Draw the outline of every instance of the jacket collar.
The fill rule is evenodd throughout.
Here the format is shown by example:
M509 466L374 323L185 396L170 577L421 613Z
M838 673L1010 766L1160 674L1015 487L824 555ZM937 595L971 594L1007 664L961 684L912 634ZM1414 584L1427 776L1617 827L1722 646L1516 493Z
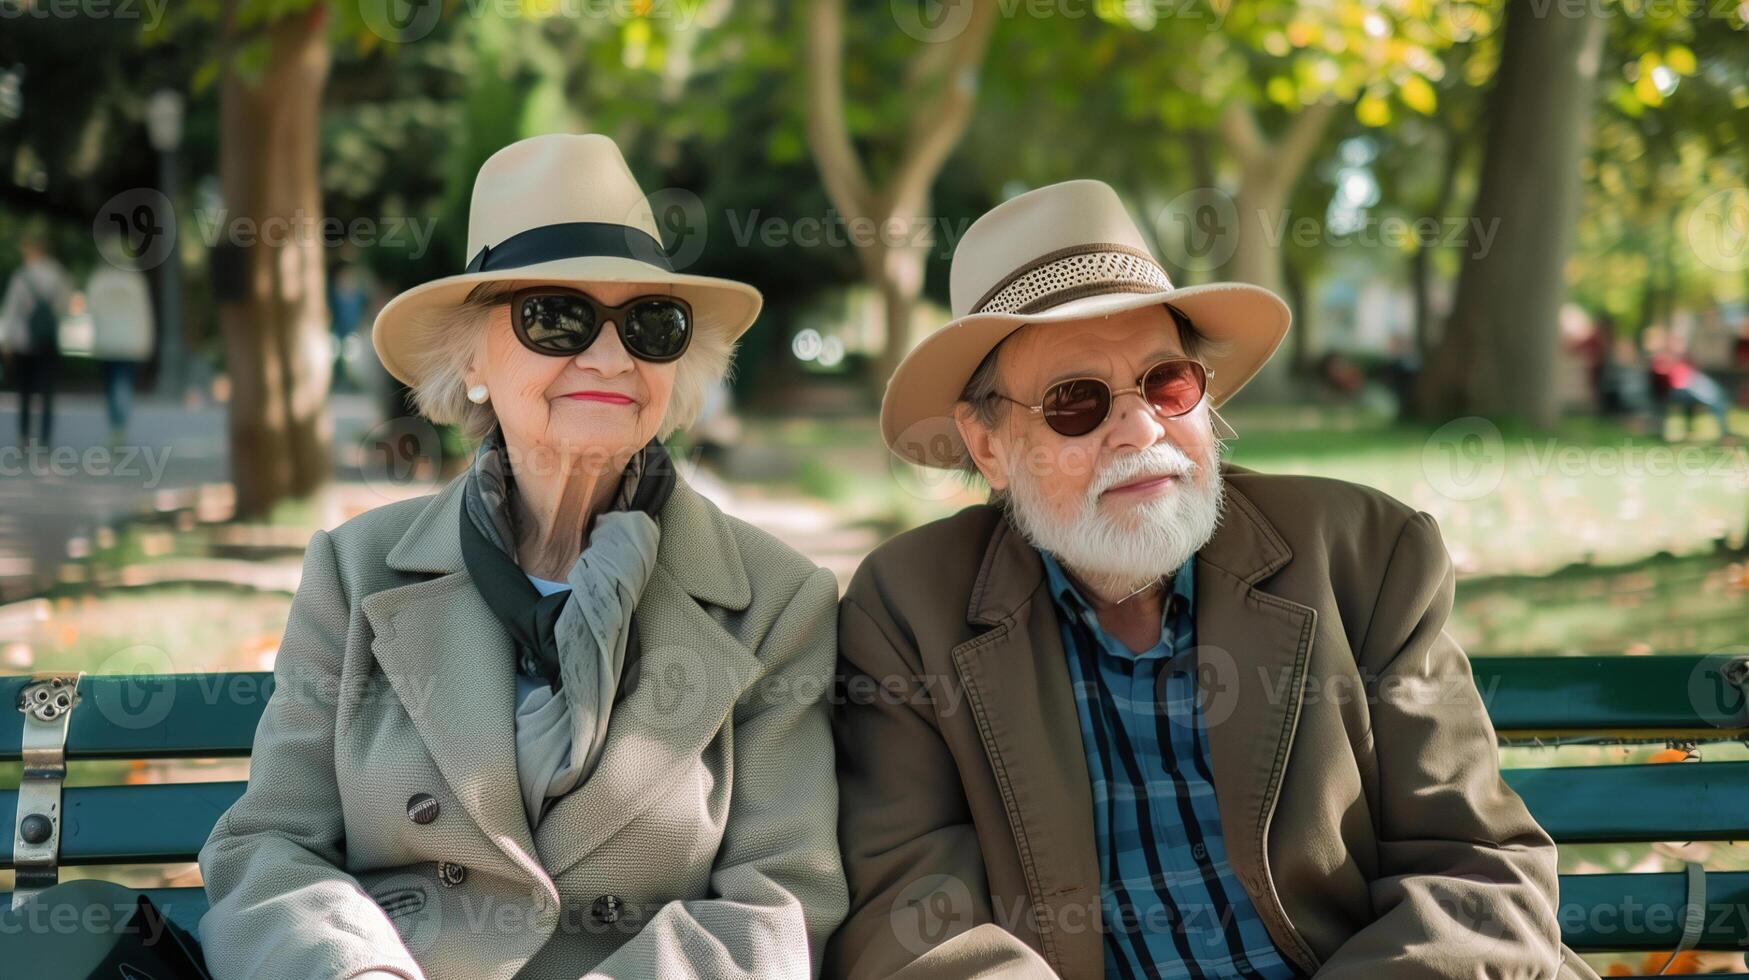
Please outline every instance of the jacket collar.
M1255 505L1226 478L1228 474L1252 472L1245 468L1223 463L1224 503L1222 518L1213 536L1196 555L1200 563L1219 569L1251 587L1290 562L1293 554L1279 533ZM1037 591L1044 579L1044 566L1030 541L1006 517L996 523L971 591L966 620L972 625L993 626L1008 618Z
M686 593L699 602L735 611L745 610L751 602L751 589L729 519L683 479L677 479L672 493L660 512L661 539L656 562L670 573ZM387 556L389 566L403 572L449 574L465 570L458 531L466 473L453 479L425 505ZM713 562L695 560L701 552L721 557Z

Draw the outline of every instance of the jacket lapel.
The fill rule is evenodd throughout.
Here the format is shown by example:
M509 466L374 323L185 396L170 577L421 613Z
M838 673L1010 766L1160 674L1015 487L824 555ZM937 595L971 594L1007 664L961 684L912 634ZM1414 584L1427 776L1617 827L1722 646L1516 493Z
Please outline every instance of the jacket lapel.
M1069 978L1100 977L1105 962L1098 929L1054 927L1098 916L1100 878L1095 847L1091 795L1075 699L1065 661L1056 614L1044 588L1042 562L1025 538L1005 520L998 522L973 591L967 619L973 624L995 627L954 648L952 659L998 783L1022 860L1046 958L1061 975Z
M1256 585L1292 560L1290 549L1253 503L1228 482L1223 519L1214 536L1198 553L1195 609L1199 688L1223 837L1229 861L1279 949L1310 972L1317 961L1288 921L1270 875L1268 848L1269 828L1301 705L1316 621L1316 610L1265 592Z
M465 810L518 868L540 875L540 865L519 793L513 727L515 691L512 642L461 566L459 531L462 480L452 481L417 517L388 557L388 565L403 572L438 573L438 577L372 593L361 604L375 634L372 651L442 775Z
M438 576L370 594L361 604L375 635L372 651L455 797L515 866L537 877L562 873L618 831L664 789L664 780L701 752L758 671L758 658L699 604L740 611L751 603L751 588L728 520L683 481L677 483L658 520L662 530L655 569L636 609L640 655L637 684L614 709L602 756L593 775L549 809L536 832L531 829L520 796L514 737L515 690L513 642L465 572L459 541L463 478L454 479L421 511L389 554L386 563L398 571Z
M1065 978L1100 977L1105 963L1100 929L1052 930L1050 925L1098 908L1099 871L1090 788L1077 712L1054 605L1044 589L1042 561L1008 520L999 520L988 546L967 613L970 624L994 627L953 650L954 663L1000 786L1034 901L1045 924L1040 937L1047 958ZM1267 835L1302 698L1316 617L1313 609L1262 591L1257 585L1290 561L1293 553L1255 505L1228 482L1222 523L1197 556L1196 615L1199 685L1223 835L1230 861L1279 948L1309 972L1317 963L1289 922L1269 875ZM1072 904L1082 907L1064 920L1064 910Z

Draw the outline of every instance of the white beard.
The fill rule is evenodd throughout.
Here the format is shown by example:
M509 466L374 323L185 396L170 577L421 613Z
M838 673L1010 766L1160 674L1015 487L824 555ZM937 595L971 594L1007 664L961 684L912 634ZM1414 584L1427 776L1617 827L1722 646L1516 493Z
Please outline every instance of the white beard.
M1115 602L1175 572L1212 537L1221 516L1224 483L1218 470L1219 443L1211 441L1204 459L1197 461L1170 443L1162 440L1148 449L1111 459L1094 475L1076 512L1063 519L1052 512L1044 497L1037 477L1024 466L1011 467L1008 510L1018 528L1035 547L1051 553L1104 599ZM1123 513L1106 513L1100 506L1100 495L1108 488L1141 478L1167 474L1179 477L1172 492L1123 509Z

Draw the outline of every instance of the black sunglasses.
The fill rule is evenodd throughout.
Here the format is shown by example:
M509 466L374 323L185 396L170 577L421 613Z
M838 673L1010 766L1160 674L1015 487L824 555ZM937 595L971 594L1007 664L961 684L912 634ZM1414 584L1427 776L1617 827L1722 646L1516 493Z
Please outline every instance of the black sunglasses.
M1038 405L1030 405L997 392L994 396L1014 403L1043 418L1052 430L1064 436L1077 437L1091 433L1106 420L1117 395L1136 392L1157 412L1164 417L1176 417L1188 413L1200 403L1206 391L1208 378L1214 374L1200 362L1189 358L1171 358L1155 363L1137 379L1134 387L1113 390L1103 379L1091 377L1071 378L1049 385Z
M555 286L533 286L516 291L510 298L512 326L520 342L532 351L553 356L573 356L588 348L597 339L603 322L611 319L626 351L638 359L660 363L676 360L686 351L692 336L693 317L690 305L683 299L665 295L642 295L617 305L607 305L579 289Z

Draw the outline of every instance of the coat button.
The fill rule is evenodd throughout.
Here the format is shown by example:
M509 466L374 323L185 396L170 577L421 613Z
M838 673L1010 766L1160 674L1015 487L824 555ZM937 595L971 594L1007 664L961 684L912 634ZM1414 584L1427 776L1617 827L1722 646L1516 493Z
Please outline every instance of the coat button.
M598 897L593 903L591 909L592 916L598 923L611 924L619 920L623 903L618 896L609 894Z
M441 884L446 887L454 887L462 883L466 879L467 869L461 864L445 861L439 861L437 865L438 878Z
M412 822L422 825L431 823L438 816L440 805L432 794L422 792L412 795L407 802L407 815Z

